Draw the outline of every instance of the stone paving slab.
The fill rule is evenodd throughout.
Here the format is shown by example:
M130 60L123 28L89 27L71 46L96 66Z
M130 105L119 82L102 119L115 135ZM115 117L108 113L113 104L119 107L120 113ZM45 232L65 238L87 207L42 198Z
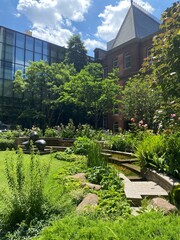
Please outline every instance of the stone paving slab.
M143 181L140 182L136 181L138 182L134 182L126 183L125 186L125 192L127 197L129 198L129 196L133 196L134 192L137 193L142 196L163 196L167 197L168 195L168 193L161 187L155 183L151 181Z
M124 188L125 194L127 199L132 201L135 205L139 205L143 197L151 197L149 198L161 196L163 197L167 197L168 195L167 191L154 182L152 181L139 181L133 182L128 179L123 173L119 174L119 177L123 179L124 184Z

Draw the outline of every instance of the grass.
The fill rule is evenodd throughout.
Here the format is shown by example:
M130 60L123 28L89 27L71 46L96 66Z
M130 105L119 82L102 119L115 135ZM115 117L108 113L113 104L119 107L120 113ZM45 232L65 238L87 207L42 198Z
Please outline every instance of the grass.
M89 216L80 216L74 215L66 216L63 220L54 221L51 226L46 228L39 237L36 238L36 240L66 240L70 239L77 240L81 239L86 240L91 240L89 239L97 240L101 239L106 240L138 240L152 239L161 240L180 240L180 218L174 215L164 216L158 212L148 212L140 215L136 217L130 217L127 219L120 219L116 221L106 221L102 219L96 219L96 220Z
M78 198L72 199L72 191L76 196L75 191L83 191L79 194L82 194L95 191L86 189L82 190L79 183L66 176L87 170L87 167L85 157L81 156L77 157L75 161L68 161L55 158L55 154L51 155L43 155L38 157L45 162L51 158L51 168L45 184L45 191L51 202L51 207L54 213L48 217L50 218L41 220L34 219L30 226L23 223L13 232L9 232L9 234L1 237L1 228L0 231L0 238L3 240L13 239L18 240L22 239L47 240L53 239L56 240L80 239L87 240L91 239L114 240L118 239L125 240L142 240L146 239L167 240L180 240L180 217L175 215L164 216L161 212L145 212L136 217L125 214L124 217L119 216L120 214L115 218L107 217L108 213L102 212L99 216L97 212L89 214L77 215L75 214L75 210ZM13 152L8 151L4 152L0 151L0 182L0 193L2 193L7 186L5 175L4 158ZM118 211L115 208L118 202L123 206L126 207L119 199L112 198L113 189L112 189L103 197L103 204L108 204L103 209L108 209L108 211ZM24 155L24 162L29 165L30 155ZM4 208L2 199L0 199L0 211ZM102 194L105 190L100 190Z
M0 179L1 183L0 188L0 239L10 239L5 237L6 233L10 231L10 235L14 230L15 232L22 227L22 233L33 224L38 225L36 218L40 221L48 222L48 218L50 218L54 215L63 215L73 207L72 202L66 199L66 195L68 191L64 183L66 183L61 181L63 176L67 174L66 172L68 168L72 167L72 163L64 161L59 161L54 158L54 155L46 155L38 156L38 161L33 160L33 155L27 155L23 154L21 163L18 166L15 159L19 159L17 153L10 151L0 152L0 160L1 158L0 167ZM41 182L43 171L41 170L45 169L45 165L50 161L51 165L49 173L46 177L45 183ZM6 169L8 169L9 177L6 180ZM8 168L5 159L8 158ZM38 162L40 165L35 166ZM32 160L35 163L32 165ZM73 185L68 188L73 188ZM40 190L42 185L42 191Z

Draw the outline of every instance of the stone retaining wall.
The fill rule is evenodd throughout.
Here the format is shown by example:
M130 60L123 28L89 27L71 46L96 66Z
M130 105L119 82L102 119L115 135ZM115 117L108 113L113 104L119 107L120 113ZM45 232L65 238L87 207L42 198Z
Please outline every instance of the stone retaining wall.
M142 171L142 175L149 181L153 181L159 185L168 192L170 192L172 190L173 186L177 186L176 185L180 184L180 181L172 177L162 174L163 173L158 173L154 170L147 168L148 169L143 169Z
M74 141L74 139L63 139L51 137L41 137L41 139L45 140L47 144L47 146L62 146L69 147L73 145ZM20 138L16 138L16 144L17 146L22 144L22 142L26 141L30 138L26 137L18 137Z

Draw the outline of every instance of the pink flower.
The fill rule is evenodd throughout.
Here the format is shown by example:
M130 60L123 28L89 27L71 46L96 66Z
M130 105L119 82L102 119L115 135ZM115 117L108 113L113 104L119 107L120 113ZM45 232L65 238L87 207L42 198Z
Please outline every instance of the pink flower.
M171 119L172 118L175 118L176 116L176 114L170 114Z
M139 120L139 125L143 125L143 120L141 120L140 122Z
M131 122L135 122L135 118L131 118Z

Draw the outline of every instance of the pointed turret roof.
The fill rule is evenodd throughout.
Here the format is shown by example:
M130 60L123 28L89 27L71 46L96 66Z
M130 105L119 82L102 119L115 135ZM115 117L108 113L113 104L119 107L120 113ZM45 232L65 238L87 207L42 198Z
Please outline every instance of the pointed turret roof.
M158 32L160 23L157 19L138 5L131 1L131 5L127 14L123 22L115 39L110 41L109 43L108 50L112 49L123 44L124 43L136 38L138 39L142 39L156 32Z

